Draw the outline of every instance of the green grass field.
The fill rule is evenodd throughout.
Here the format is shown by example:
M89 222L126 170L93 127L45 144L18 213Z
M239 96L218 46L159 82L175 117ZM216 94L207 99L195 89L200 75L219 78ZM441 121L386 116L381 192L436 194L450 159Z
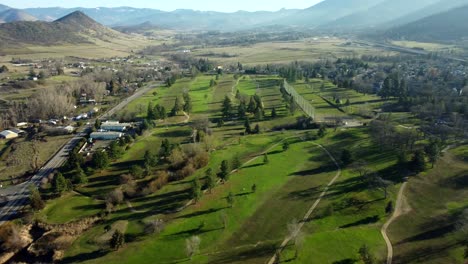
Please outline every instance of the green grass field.
M66 223L72 220L75 220L89 216L95 215L101 211L102 206L102 202L98 202L90 198L79 194L73 193L69 193L58 199L52 200L48 202L45 208L41 213L49 223L59 224Z
M176 263L189 261L185 253L185 240L194 235L199 236L201 240L200 252L192 259L193 263L264 263L273 256L276 249L288 234L288 224L294 219L302 219L329 181L335 176L337 169L323 150L307 140L303 141L306 135L316 135L316 131L290 131L268 132L275 124L293 124L300 111L294 116L287 114L279 89L278 77L268 76L244 76L238 82L230 75L221 75L215 87L209 87L210 80L215 77L202 75L192 79L186 78L179 80L171 87L156 88L131 104L126 111L135 111L150 102L163 105L168 109L172 108L175 98L185 91L190 93L194 106L188 123L184 123L185 116L172 117L158 123L155 128L139 136L123 157L113 162L110 168L89 176L89 183L79 188L79 192L90 197L72 195L50 202L43 212L51 222L57 223L70 221L99 212L103 207L93 201L119 186L119 175L127 173L130 166L141 162L146 150L158 150L162 139L167 138L173 143L187 143L192 131L191 122L204 118L215 120L220 117L221 104L226 95L231 97L234 105L238 103L233 94L236 90L245 95L261 95L267 115L264 120L252 120L252 124L259 124L264 132L258 135L240 136L243 131L243 120L230 120L222 128L211 124L216 142L208 166L184 180L170 183L160 190L147 196L128 199L132 207L124 203L103 222L96 225L79 237L65 253L64 263L84 262L89 263ZM329 150L334 157L339 158L343 149L350 149L355 160L364 159L370 169L393 184L388 189L388 197L384 197L383 191L369 186L351 169L344 167L341 176L329 190L302 229L304 240L295 259L295 247L290 245L281 253L280 262L303 263L334 263L350 259L357 259L359 247L367 245L375 258L382 262L386 256L386 246L379 229L388 218L384 211L388 201L393 201L402 178L396 167L396 154L392 150L383 152L371 139L369 129L363 128L330 130L325 137L316 141ZM206 193L198 203L178 212L173 211L183 206L190 200L190 188L192 180L196 177L203 179L206 169L211 168L217 173L222 160L232 160L236 155L244 162L252 160L239 171L232 174L229 181L216 187L212 193ZM313 80L313 87L300 83L296 84L297 90L314 103L324 117L341 114L347 116L353 114L341 112L314 93L322 85ZM116 252L108 250L101 237L106 236L105 226L115 226L125 225L127 245ZM325 96L334 93L343 93L359 104L370 102L376 98L327 85L320 95ZM144 232L144 224L151 219L163 219L167 225L162 233L150 235ZM56 215L59 207L65 204L75 205L63 215ZM411 116L402 114L391 120L412 123ZM226 198L231 191L235 195L233 208L229 208ZM283 151L280 142L288 137L291 144L289 150ZM274 107L279 111L279 117L273 120L268 117L270 110ZM268 150L269 164L263 164L263 152ZM146 107L139 113L141 118L146 115ZM463 205L451 203L450 208L458 208ZM256 192L250 191L253 184L257 186ZM166 169L164 164L157 169Z
M259 43L251 45L220 47L192 48L192 53L196 56L204 57L203 55L210 52L216 54L222 54L226 53L234 56L229 58L215 57L211 59L225 63L236 63L240 61L243 64L253 66L261 64L276 63L290 63L293 61L312 61L342 58L345 57L356 57L364 54L371 55L388 55L395 53L371 47L361 47L344 45L347 41L343 39L311 39L313 38L295 41Z
M466 262L463 257L465 234L456 225L462 211L468 207L467 197L468 193L466 174L468 167L466 160L466 145L455 148L445 155L436 165L434 169L411 179L405 193L405 214L399 218L390 226L389 231L390 238L395 245L395 263L457 263L461 264ZM459 156L462 152L465 156L465 161Z

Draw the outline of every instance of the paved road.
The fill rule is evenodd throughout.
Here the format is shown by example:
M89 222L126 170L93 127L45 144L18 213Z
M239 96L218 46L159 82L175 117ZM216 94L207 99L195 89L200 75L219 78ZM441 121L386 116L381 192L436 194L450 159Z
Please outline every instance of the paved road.
M116 113L121 110L126 106L132 101L140 97L144 94L152 89L156 88L161 85L163 84L161 83L157 83L155 84L149 85L136 91L134 94L124 100L113 108L111 109L100 117L98 118L104 120L110 118Z
M56 153L54 157L49 160L46 165L43 166L28 182L3 189L2 192L8 200L7 204L0 209L0 225L3 225L7 221L13 218L29 201L29 186L32 185L39 186L42 179L61 167L67 161L69 150L73 149L79 142L79 141L87 135L91 129L92 125L91 124L86 126L83 130L68 142ZM122 109L131 102L150 90L157 87L159 84L155 84L140 89L134 94L123 101L100 117L102 119L110 117L118 111Z

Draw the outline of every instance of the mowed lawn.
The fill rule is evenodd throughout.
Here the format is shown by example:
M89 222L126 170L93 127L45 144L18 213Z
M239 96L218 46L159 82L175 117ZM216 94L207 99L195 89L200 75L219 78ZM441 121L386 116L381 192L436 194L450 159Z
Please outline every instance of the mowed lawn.
M247 136L240 135L244 130L242 120L233 120L218 128L212 125L216 141L216 148L213 152L208 166L186 179L166 185L163 189L147 196L129 199L133 207L123 204L102 223L95 226L83 234L65 254L64 263L86 262L97 263L172 263L176 261L187 261L185 253L185 240L195 234L201 238L201 252L194 258L193 263L232 263L236 261L251 263L263 263L273 255L276 248L287 234L287 225L294 219L301 219L326 185L336 173L337 168L323 150L311 143L290 139L292 144L289 150L283 152L281 144L268 149L283 139L297 136L297 131L271 132ZM394 198L394 189L390 188L390 196L385 200L381 191L368 189L351 171L344 170L342 176L323 200L304 228L305 241L297 259L291 260L294 249L288 246L280 259L305 263L314 256L324 264L355 257L360 246L366 243L377 258L383 259L385 252L385 244L379 233L380 227L386 219L384 208L386 203ZM222 75L215 87L209 87L209 81L216 76L202 76L192 79L182 79L156 96L154 103L173 105L176 96L181 96L184 91L190 91L194 104L193 119L208 117L212 120L219 118L222 101L227 94L237 104L232 92L236 88L247 92L255 87L255 92L261 96L266 109L274 107L281 110L279 119L252 120L252 125L259 124L262 128L281 122L293 123L300 112L293 116L285 113L277 78L265 76L254 79L246 78L250 83L239 87L232 75ZM119 175L126 173L131 165L141 164L145 150L158 150L162 139L167 138L174 143L182 143L188 139L191 133L190 123L186 124L174 119L169 119L161 125L139 137L122 158L114 162L111 167L90 177L90 182L79 190L93 197L100 198L119 186ZM392 153L381 154L368 137L366 128L331 132L318 142L330 150L335 157L339 157L342 149L346 147L352 150L354 156L365 159L371 168L398 183L390 168L396 163ZM207 167L218 173L222 160L232 161L237 156L244 162L260 156L232 175L228 183L219 185L211 194L205 194L199 203L191 206L178 213L170 213L190 200L190 187L194 178L198 177L203 180ZM126 246L117 252L109 252L98 242L104 231L105 226L121 222L127 223ZM156 218L165 219L166 228L160 235L149 235L144 232L145 221ZM235 196L234 208L229 208L225 198L231 191ZM264 165L261 153L268 150L270 163ZM342 245L338 251L325 245L333 242ZM254 194L251 190L253 183L258 187ZM345 247L354 238L355 243ZM87 208L79 206L77 212ZM331 231L330 241L325 239ZM331 205L332 213L326 213ZM317 131L308 131L313 135Z
M47 202L45 209L41 213L49 223L59 224L66 223L70 221L75 220L89 216L96 215L101 211L103 206L103 202L97 201L91 198L75 193L68 193L59 199L55 199Z
M101 259L91 261L91 263L115 263L123 261L127 263L142 263L146 261L161 263L185 258L185 239L194 235L199 235L202 241L201 247L202 255L197 257L197 261L204 262L209 261L204 254L223 249L225 247L218 247L218 243L230 240L245 224L264 204L271 200L273 195L294 178L309 177L303 172L310 166L317 167L319 163L309 163L309 159L313 159L314 155L321 152L308 143L299 142L292 144L290 149L283 152L280 146L270 149L269 164L263 164L262 156L244 167L238 172L233 174L228 182L219 186L210 194L205 194L199 203L173 216L172 220L160 235L151 237L143 241L130 244L124 249L114 254L110 254ZM330 174L319 175L313 180L314 173L310 173L311 181L318 181L314 184L320 185L325 183ZM272 232L277 232L277 238L281 238L284 233L283 224L279 224L270 228ZM234 206L229 208L225 198L231 191L235 196ZM291 218L280 221L286 223L294 217L300 217L304 210L300 205L296 216L290 214ZM227 215L226 228L224 228L221 219L222 214ZM252 194L251 189L252 184L257 184L257 191ZM291 166L288 160L295 159L295 166ZM253 240L261 239L261 235Z

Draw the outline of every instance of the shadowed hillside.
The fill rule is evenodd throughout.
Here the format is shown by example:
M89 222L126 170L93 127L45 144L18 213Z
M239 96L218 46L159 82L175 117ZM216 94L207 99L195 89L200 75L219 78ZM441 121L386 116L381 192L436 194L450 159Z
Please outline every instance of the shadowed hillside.
M38 21L34 22L26 21L7 23L0 25L0 38L2 42L11 43L45 44L70 43L79 43L92 42L89 38L96 38L104 40L107 38L116 36L118 33L101 25L85 15L81 12L77 11L53 22L46 22Z

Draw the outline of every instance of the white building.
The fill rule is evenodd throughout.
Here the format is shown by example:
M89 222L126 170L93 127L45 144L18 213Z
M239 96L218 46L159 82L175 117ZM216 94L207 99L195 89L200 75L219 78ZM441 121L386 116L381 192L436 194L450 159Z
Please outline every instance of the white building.
M122 132L126 130L127 128L131 127L131 124L127 123L121 123L113 121L107 121L101 124L101 128L102 130L111 131L115 131Z
M19 135L16 133L12 131L8 130L3 130L5 131L0 132L0 138L5 139L13 139L18 137Z
M94 140L115 140L122 137L124 135L123 133L115 132L93 132L92 134L91 132L90 138Z

